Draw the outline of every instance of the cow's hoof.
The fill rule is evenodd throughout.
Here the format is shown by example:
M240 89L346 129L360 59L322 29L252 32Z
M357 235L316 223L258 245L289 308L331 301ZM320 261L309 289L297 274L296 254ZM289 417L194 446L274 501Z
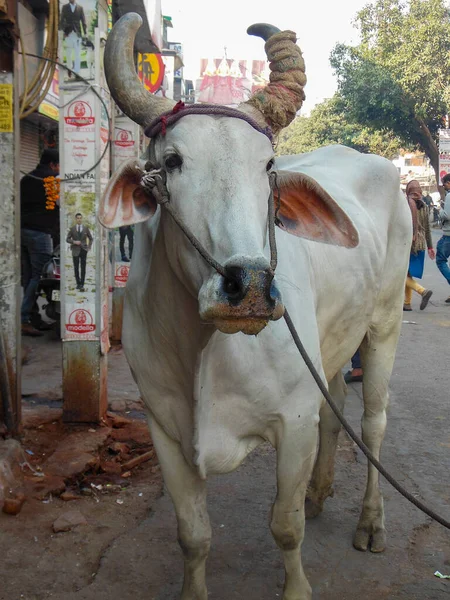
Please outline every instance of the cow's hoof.
M370 548L371 552L375 553L379 553L384 551L386 546L386 533L384 529L379 529L372 534L372 538L370 542Z
M358 528L354 536L353 545L358 551L367 551L368 547L372 553L379 553L385 551L386 541L386 534L384 529L378 529L371 534L367 528Z
M313 499L307 496L305 499L305 519L311 519L317 517L321 513L323 509L323 503Z

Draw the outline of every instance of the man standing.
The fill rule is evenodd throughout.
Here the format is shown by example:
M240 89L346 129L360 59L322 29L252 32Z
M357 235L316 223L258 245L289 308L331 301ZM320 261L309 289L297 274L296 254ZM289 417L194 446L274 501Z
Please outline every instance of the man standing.
M77 289L84 292L84 287L86 271L86 266L87 252L91 249L93 238L89 228L82 223L82 216L80 212L75 215L76 220L76 224L70 228L69 232L66 239L67 243L71 244L71 248ZM80 271L80 264L81 266L81 274Z
M66 63L68 67L72 63L72 69L75 73L79 73L81 68L81 53L82 37L87 35L87 27L83 8L75 2L77 0L69 0L69 3L62 6L60 18L60 28L63 32L65 53L66 57Z
M442 179L443 186L446 191L445 201L439 215L442 223L442 230L443 234L437 244L436 262L437 266L444 277L450 285L450 269L448 264L448 260L450 256L450 173L447 173ZM444 301L448 304L450 304L450 296Z
M121 256L121 260L124 262L130 262L132 256L134 244L134 226L130 225L131 226L125 226L119 227L120 241L119 245ZM125 241L126 237L128 240L128 249L129 259L127 256L125 250Z
M22 334L32 336L39 336L43 334L31 324L31 316L35 307L37 287L45 264L51 259L53 248L52 236L59 238L59 207L56 201L49 201L43 179L59 175L59 154L57 150L47 149L42 154L40 162L34 170L23 177L20 183L21 213L21 248L22 282L24 293L21 309Z

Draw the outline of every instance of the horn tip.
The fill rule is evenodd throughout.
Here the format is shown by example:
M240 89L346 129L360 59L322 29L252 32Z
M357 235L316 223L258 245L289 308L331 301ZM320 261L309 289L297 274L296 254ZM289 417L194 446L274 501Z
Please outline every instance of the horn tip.
M280 29L270 24L266 23L257 23L248 27L246 34L256 36L262 38L266 43L269 38L275 34L280 32Z
M137 13L135 12L128 12L123 15L120 20L123 21L128 21L135 25L136 27L140 27L142 25L143 21L142 17Z

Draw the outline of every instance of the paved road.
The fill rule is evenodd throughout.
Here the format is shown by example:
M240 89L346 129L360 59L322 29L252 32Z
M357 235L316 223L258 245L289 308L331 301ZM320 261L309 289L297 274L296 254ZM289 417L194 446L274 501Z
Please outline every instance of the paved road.
M325 513L307 525L303 556L306 573L313 587L315 600L444 600L450 597L450 581L438 580L433 574L437 570L450 575L450 534L404 500L387 483L383 483L389 546L384 554L374 555L357 552L352 548L351 539L357 522L364 485L365 459L345 442L339 452L334 498L327 501ZM443 303L450 289L432 262L427 260L424 284L435 291L427 311L418 312L419 298L414 298L415 312L405 314L405 319L416 323L404 324L393 377L388 429L382 455L383 461L393 475L419 498L450 519L450 496L449 475L450 459L449 362L450 306ZM268 513L275 494L274 452L265 445L251 455L237 472L210 480L209 502L214 534L211 554L208 563L208 582L211 600L265 600L281 598L283 573L281 558L268 529ZM149 517L116 540L104 553L94 583L76 593L61 595L58 600L174 600L180 588L182 576L182 563L176 540L176 527L169 499L166 495L156 502ZM361 413L360 383L352 387L345 412L357 429Z

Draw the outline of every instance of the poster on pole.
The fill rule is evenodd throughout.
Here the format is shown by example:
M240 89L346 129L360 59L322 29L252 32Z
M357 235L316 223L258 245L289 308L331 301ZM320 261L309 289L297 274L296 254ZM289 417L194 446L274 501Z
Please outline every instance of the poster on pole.
M450 129L439 129L439 176L442 181L442 177L450 172Z
M122 164L131 159L137 159L139 155L139 142L140 130L139 126L126 116L119 112L115 118L113 142L112 145L112 167L115 172ZM115 238L113 247L115 252L114 261L114 280L113 284L115 288L124 288L126 285L130 268L129 261L131 261L134 242L134 226L119 227L114 233Z
M450 153L446 154L440 154L439 157L439 176L441 180L446 174L450 173Z
M100 41L107 36L107 15L106 4L93 0L71 0L61 4L60 19L60 42L59 53L65 68L60 69L60 152L61 174L61 235L62 293L61 298L62 336L65 341L101 341L102 350L107 351L109 347L108 326L108 262L105 231L97 220L98 202L110 175L109 139L110 135L110 99L105 80L103 66L103 45Z
M98 26L99 14L97 0L69 0L60 2L60 17L59 21L60 49L59 55L65 67L63 75L60 80L69 83L77 80L77 74L88 80L94 80L95 76L95 31Z
M439 132L439 153L442 154L450 154L450 129L440 129Z
M65 86L62 94L61 129L62 144L60 144L62 189L63 203L61 213L61 257L64 268L62 281L64 302L62 306L63 324L63 340L97 340L96 327L96 228L96 178L95 174L96 152L96 98L90 87L78 85L72 86Z

